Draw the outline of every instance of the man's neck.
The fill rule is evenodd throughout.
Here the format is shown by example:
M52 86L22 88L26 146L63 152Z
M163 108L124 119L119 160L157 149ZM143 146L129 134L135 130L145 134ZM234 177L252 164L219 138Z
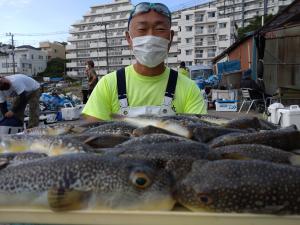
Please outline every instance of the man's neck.
M164 63L162 63L157 66L153 68L150 68L143 65L137 62L137 63L133 65L134 68L136 72L144 76L156 76L161 74L165 71L165 67Z

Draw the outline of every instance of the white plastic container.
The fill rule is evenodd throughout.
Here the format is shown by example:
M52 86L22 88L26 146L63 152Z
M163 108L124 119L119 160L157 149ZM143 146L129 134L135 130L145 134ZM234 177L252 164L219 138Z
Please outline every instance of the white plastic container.
M217 102L215 103L216 107L216 111L237 111L237 102Z
M280 109L284 109L284 106L280 103L274 103L272 104L268 107L268 111L270 114L269 118L268 116L268 121L272 123L277 124L279 123L279 117L278 110Z
M23 131L23 127L18 127L4 126L0 126L0 135L5 134L15 134Z
M63 120L75 120L80 118L80 115L83 109L84 105L77 105L79 106L71 107L63 108L61 109L62 117Z
M300 130L300 109L298 105L292 105L288 108L282 109L278 109L279 118L280 122L280 124L282 127L286 127L294 124L295 125L296 125L298 130Z
M228 90L224 90L212 89L212 101L220 99L231 100L235 100L237 99L237 95L238 91L237 89Z

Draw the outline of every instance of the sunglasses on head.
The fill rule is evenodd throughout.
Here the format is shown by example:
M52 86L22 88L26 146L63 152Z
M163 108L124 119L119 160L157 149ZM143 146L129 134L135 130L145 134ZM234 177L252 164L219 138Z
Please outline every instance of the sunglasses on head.
M170 21L171 23L171 13L167 6L161 3L156 3L142 2L138 4L133 8L133 9L130 14L130 16L128 22L128 26L129 26L131 19L136 15L140 13L146 13L153 9L156 12L167 17Z

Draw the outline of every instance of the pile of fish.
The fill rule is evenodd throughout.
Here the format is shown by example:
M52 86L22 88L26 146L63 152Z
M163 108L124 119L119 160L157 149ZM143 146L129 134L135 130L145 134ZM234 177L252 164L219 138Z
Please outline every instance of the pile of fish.
M1 135L0 140L0 207L20 207L20 206L45 208L58 211L93 209L118 210L171 210L178 205L194 211L281 214L300 214L300 133L295 126L281 128L255 117L242 118L230 120L205 115L183 115L159 117L152 116L126 117L115 115L113 121L92 123L81 121L71 124L60 124L27 129L23 133L11 135Z

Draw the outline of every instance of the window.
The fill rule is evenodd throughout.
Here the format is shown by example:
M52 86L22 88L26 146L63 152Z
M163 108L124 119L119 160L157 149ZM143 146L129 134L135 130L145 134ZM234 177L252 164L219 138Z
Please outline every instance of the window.
M34 55L31 55L31 59L34 59Z
M227 35L219 35L219 41L226 41L227 39Z
M192 55L192 50L190 49L188 50L186 50L186 55Z
M195 21L198 22L203 22L204 16L203 14L196 14L195 17Z
M225 28L226 28L226 24L228 23L219 23L219 27L220 29Z
M186 43L192 43L192 38L186 38Z
M190 26L186 26L186 31L192 31L192 28L194 27Z
M208 28L208 33L215 33L216 29L215 25L209 25Z
M215 55L216 49L212 48L214 49L208 49L207 52L207 56L210 57L215 57Z
M215 12L208 12L208 18L214 18L215 16Z
M204 28L203 26L196 26L196 34L203 34Z
M215 37L213 36L209 37L207 37L207 45L215 45L216 44L215 41Z
M41 59L42 61L43 57L44 56L39 55L39 59Z
M186 15L186 20L191 20L192 19L192 15Z
M200 50L196 50L195 52L196 56L196 58L203 58L203 51L201 48Z
M202 46L203 44L203 38L196 38L195 42L197 42L195 44L199 46Z

